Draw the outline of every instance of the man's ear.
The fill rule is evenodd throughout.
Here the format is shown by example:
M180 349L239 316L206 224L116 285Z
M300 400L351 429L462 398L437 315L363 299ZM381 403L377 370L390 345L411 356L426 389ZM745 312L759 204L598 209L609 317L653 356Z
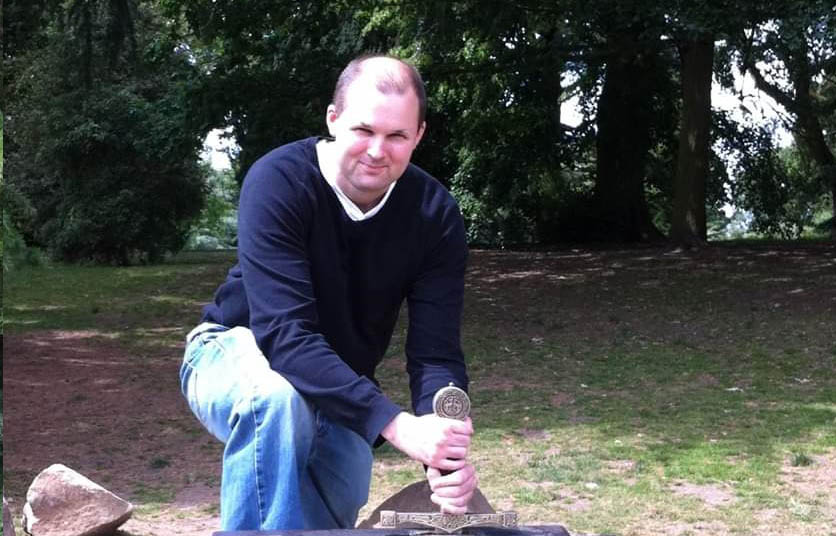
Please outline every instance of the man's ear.
M415 145L417 146L420 141L422 138L426 129L426 121L422 121L419 127L416 137Z
M337 112L336 108L334 104L330 104L327 109L326 114L326 123L329 133L333 137L335 137L334 127L337 120L339 116Z

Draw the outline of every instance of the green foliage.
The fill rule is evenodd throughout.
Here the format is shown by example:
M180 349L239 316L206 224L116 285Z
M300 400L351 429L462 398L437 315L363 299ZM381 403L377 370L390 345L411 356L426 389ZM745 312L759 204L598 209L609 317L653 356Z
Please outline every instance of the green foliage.
M228 249L235 246L237 241L237 201L239 188L232 170L211 170L208 175L207 185L209 189L205 206L190 233L185 249L194 250Z
M26 241L63 258L123 262L154 259L187 243L190 248L225 247L234 241L233 200L212 192L205 208L196 154L200 138L212 128L228 128L240 147L232 166L239 182L254 160L278 144L325 132L323 118L338 71L359 52L384 51L413 61L424 75L429 96L428 129L414 160L447 185L461 202L471 243L492 246L598 239L611 240L649 237L670 231L682 104L682 57L676 50L693 39L716 39L714 78L733 87L733 68L758 60L777 67L775 80L786 74L778 90L799 95L808 83L812 113L824 132L832 132L836 114L833 68L833 15L826 2L795 3L776 0L754 6L736 2L703 4L588 1L489 3L475 1L371 3L269 0L246 5L232 0L39 0L29 3L12 0L7 3L7 47L3 75L12 119L9 128L10 179L24 203L11 209L11 221ZM720 237L724 221L717 211L727 201L754 215L755 231L790 238L832 220L832 208L812 200L836 189L836 173L821 163L822 147L799 140L800 162L780 158L768 144L741 140L761 136L747 124L735 125L713 130L715 146L704 196L710 227ZM571 128L561 116L561 104L578 97L584 121ZM721 158L732 144L745 154L733 169ZM790 105L788 119L812 133L815 127Z
M797 147L778 148L774 145L772 128L764 127L739 130L735 124L726 123L718 126L724 130L723 150L731 155L733 179L731 183L731 196L736 206L752 214L751 230L766 236L784 239L796 239L801 237L815 225L817 216L825 209L828 187L815 163L804 157Z
M126 27L112 28L113 17L127 15L107 13L103 4L82 1L72 3L47 30L47 45L28 51L20 61L24 66L14 88L8 126L11 142L7 153L9 181L33 209L13 214L26 240L46 248L54 257L70 261L87 260L117 264L157 260L167 251L177 251L184 245L191 221L200 213L203 201L203 179L197 160L201 139L186 104L195 71L186 52L169 36L162 34L153 13L140 8L135 23L143 28L142 39L136 43ZM79 38L91 48L78 50ZM114 41L127 42L127 46L117 46Z
M43 264L45 260L41 252L35 248L28 247L23 238L14 226L9 215L4 213L2 217L3 248L2 253L2 271L6 272L20 266L24 265L37 266Z
M808 2L787 4L776 19L754 26L748 33L737 36L740 68L752 76L758 89L773 99L785 109L788 115L785 122L793 132L797 155L763 156L759 169L775 171L772 180L778 201L770 199L773 205L781 205L783 214L791 221L789 232L772 224L762 226L774 233L785 235L800 234L799 227L808 225L812 219L810 205L816 202L809 197L829 193L831 200L831 237L836 239L833 198L836 194L836 140L831 133L836 111L836 93L832 73L836 71L836 13L832 8L832 2L815 0Z
M17 189L14 185L4 182L2 186L2 199L0 203L2 210L2 271L6 272L21 266L37 266L45 263L45 257L39 249L28 246L22 235L13 222L33 217L34 208L28 201Z
M559 205L570 191L584 188L583 179L569 164L571 151L583 152L574 143L576 139L560 122L560 104L566 97L561 86L561 77L568 57L559 51L564 23L550 13L518 8L508 4L464 2L453 5L434 1L424 6L412 6L399 16L414 21L399 52L417 62L428 83L431 113L428 120L430 136L437 131L416 158L433 173L447 181L462 205L470 240L475 243L496 246L549 240Z
M341 2L292 2L270 1L243 8L239 2L228 0L164 0L160 3L170 18L185 21L194 34L193 59L201 70L207 74L195 88L190 103L195 118L208 130L214 127L229 127L241 149L235 162L239 183L252 163L269 150L283 143L324 132L324 116L339 71L353 57L367 48L375 48L373 44L363 40L363 21L354 12L354 8Z

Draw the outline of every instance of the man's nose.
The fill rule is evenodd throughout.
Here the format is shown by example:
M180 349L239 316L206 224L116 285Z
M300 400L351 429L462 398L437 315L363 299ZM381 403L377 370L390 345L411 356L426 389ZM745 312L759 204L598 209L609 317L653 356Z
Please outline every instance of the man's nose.
M373 137L369 142L367 148L367 154L370 158L377 159L381 158L383 156L384 150L383 146L385 141L380 137Z

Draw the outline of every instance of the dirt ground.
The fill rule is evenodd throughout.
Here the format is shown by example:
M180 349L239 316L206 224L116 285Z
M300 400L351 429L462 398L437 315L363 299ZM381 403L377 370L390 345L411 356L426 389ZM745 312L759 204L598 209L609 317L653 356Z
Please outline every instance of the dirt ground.
M133 358L125 347L98 339L94 332L47 331L4 337L4 418L5 490L18 524L28 484L39 471L54 463L63 463L125 499L139 503L172 503L166 506L142 507L123 528L125 532L138 535L206 535L218 529L217 498L220 470L221 445L199 427L179 392L178 359L172 356L139 360Z
M143 505L123 528L124 534L202 536L217 530L221 445L206 433L193 418L179 391L178 372L181 348L173 347L166 354L135 356L128 347L90 330L7 333L3 342L4 446L5 493L10 502L18 527L26 490L34 475L54 462L65 464L126 499ZM512 311L532 306L514 300L529 300L541 281L575 282L586 277L599 277L603 289L625 283L652 289L682 265L682 255L663 262L657 250L616 251L515 255L498 252L475 253L471 265L469 303L478 303L484 296L502 291L503 310ZM747 261L775 262L778 279L797 267L800 280L832 272L836 248L825 246L809 249L778 251L765 257L762 249L745 254L735 250L741 275L747 270ZM601 333L595 323L640 321L627 304L592 314L579 293L577 309L566 308L577 313L589 333ZM836 297L810 291L810 279L795 292L796 282L788 281L783 296L794 308L822 310L836 306ZM734 262L733 254L710 248L704 254L688 254L686 261L695 274L720 272ZM734 284L723 289L729 302L744 301L752 308L752 296L736 297ZM575 294L565 287L561 298L566 302ZM682 488L681 493L701 493L699 489ZM787 480L798 481L802 477L788 473ZM765 285L765 293L775 292L775 286ZM694 338L705 338L706 333L693 333ZM766 303L773 300L772 294L763 296Z

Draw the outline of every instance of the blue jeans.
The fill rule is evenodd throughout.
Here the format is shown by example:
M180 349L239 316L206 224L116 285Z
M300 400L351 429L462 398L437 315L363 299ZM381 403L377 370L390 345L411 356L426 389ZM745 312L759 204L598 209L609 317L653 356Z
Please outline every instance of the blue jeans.
M367 501L371 475L372 455L369 444L356 433L329 420L278 373L272 370L249 329L241 327L231 328L205 322L190 332L180 375L182 392L199 421L218 439L224 443L220 509L222 530L260 530L349 528L355 525L358 511Z

